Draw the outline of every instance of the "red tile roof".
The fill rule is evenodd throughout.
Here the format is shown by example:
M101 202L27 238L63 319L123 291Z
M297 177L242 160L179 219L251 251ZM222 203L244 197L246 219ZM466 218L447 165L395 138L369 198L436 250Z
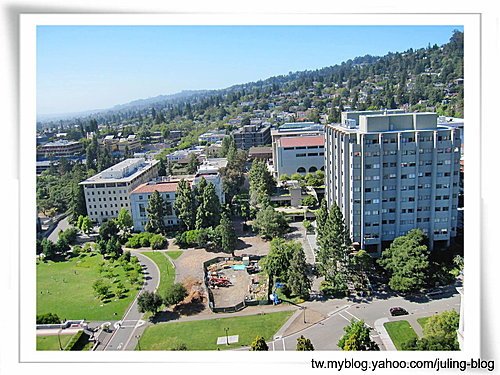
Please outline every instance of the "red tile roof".
M299 136L297 137L283 137L279 139L280 145L282 147L287 147L320 146L324 146L324 136Z
M139 185L134 191L133 189L132 194L139 193L153 193L154 191L158 191L159 193L170 192L176 192L178 184L178 182L158 182L160 183L152 184L145 183L141 185Z

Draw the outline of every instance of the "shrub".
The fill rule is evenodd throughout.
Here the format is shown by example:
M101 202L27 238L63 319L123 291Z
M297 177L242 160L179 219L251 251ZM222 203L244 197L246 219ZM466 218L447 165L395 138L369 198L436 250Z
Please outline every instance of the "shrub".
M39 324L57 324L61 323L61 319L59 318L57 314L50 313L46 313L46 314L37 315L36 318L36 323Z
M160 234L156 234L151 237L150 242L151 248L155 250L160 249L166 249L168 244L168 242L166 238L162 235Z

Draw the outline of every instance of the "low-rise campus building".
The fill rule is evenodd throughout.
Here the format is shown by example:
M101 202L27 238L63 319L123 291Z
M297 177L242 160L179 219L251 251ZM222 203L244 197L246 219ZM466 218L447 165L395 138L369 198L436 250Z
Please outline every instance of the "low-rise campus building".
M85 200L88 214L91 220L100 224L105 221L116 217L121 208L125 208L130 211L130 202L129 195L140 184L158 177L159 160L146 160L142 158L132 158L123 161L95 175L80 183L84 188Z

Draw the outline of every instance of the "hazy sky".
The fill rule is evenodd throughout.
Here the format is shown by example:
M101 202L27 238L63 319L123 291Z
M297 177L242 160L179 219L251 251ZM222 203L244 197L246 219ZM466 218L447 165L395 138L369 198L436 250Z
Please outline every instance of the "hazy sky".
M411 48L427 47L428 43L441 45L448 42L454 29L463 30L461 26L209 26L37 26L37 114L54 114L105 108L137 99L178 92L182 90L217 89L301 70L311 70L333 65L354 57L369 54L378 56Z

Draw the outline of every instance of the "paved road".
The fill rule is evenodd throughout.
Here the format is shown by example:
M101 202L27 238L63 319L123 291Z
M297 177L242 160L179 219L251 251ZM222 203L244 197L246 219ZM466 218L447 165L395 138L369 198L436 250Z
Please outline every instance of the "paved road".
M102 349L103 350L125 350L126 348L132 350L135 345L131 345L136 342L135 335L137 329L146 323L141 319L144 314L139 312L136 298L125 315L122 320L115 323L115 329L111 337ZM145 256L137 252L132 252L133 255L137 256L140 262L144 267L145 283L139 295L145 290L152 292L156 290L160 281L160 276L158 268L155 263Z
M69 220L69 216L68 216L63 219L59 221L57 225L53 230L48 237L48 239L55 243L58 239L59 232L62 230L63 231L69 227L70 227Z
M338 302L333 304L329 301L324 303L318 302L308 302L304 304L310 309L319 310L328 317L319 323L294 334L281 338L269 343L270 350L295 350L297 339L301 335L309 338L317 350L339 350L337 343L344 333L343 328L349 324L352 319L362 320L373 329L371 335L373 340L378 343L381 350L386 350L380 337L380 333L375 328L375 322L381 318L386 318L390 321L401 320L407 320L419 333L417 318L430 316L448 310L454 309L460 311L460 297L457 291L452 295L453 288L449 287L449 292L440 298L423 302L410 301L401 297L392 297L364 303L350 303L348 308L343 309ZM409 315L396 317L392 317L389 312L390 307L401 306L407 310ZM301 314L297 319L303 319Z

